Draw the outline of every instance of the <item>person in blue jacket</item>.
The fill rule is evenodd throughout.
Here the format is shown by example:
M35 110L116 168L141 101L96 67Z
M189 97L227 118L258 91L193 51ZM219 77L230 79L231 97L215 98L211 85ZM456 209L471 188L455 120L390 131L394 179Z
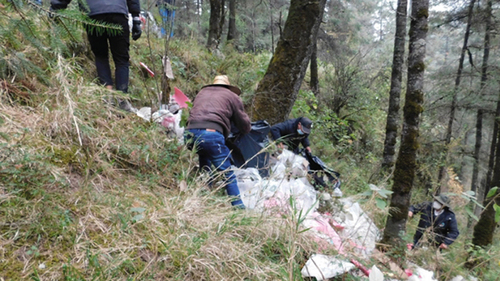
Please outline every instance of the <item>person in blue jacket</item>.
M114 84L116 89L125 93L128 93L130 56L129 54L130 42L130 34L128 18L129 12L132 16L132 39L137 40L142 34L140 15L140 0L87 0L83 5L90 18L100 22L115 24L122 27L121 32L97 32L95 28L88 26L87 31L88 38L92 51L95 56L95 63L99 80L105 86L109 89L112 89ZM72 0L51 0L51 10L65 9ZM109 60L109 47L115 66L115 79L116 83L113 82ZM130 110L130 104L126 101L120 101L120 108L126 110Z
M408 217L411 218L417 214L421 214L419 223L414 237L414 241L412 247L413 248L419 245L419 241L423 235L423 232L430 227L431 241L438 249L446 249L458 238L459 234L457 223L454 212L451 210L450 203L450 199L446 196L442 194L438 196L434 196L434 202L426 202L416 205L412 205L409 209Z
M277 143L278 148L283 149L286 144L290 150L297 154L299 153L299 147L300 143L308 152L311 152L310 143L308 138L312 128L313 123L309 118L305 117L302 117L294 119L290 119L284 122L276 124L271 127L271 133L272 137Z

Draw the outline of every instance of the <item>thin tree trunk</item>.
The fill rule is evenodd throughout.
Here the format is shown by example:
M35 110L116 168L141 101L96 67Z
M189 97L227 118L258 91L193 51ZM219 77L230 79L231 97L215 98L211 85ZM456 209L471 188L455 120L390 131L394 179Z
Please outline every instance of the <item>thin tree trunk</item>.
M270 10L269 8L270 16L270 22L271 40L271 52L274 53L274 28L273 11L274 10L271 2L270 5Z
M400 107L400 99L402 79L402 73L404 61L407 13L407 0L398 0L398 4L396 14L396 27L394 43L393 62L392 68L389 105L386 124L386 129L382 167L388 169L394 165L395 161L397 136L400 123L399 111Z
M222 30L221 21L222 23L224 18L223 16L224 10L223 5L224 7L224 0L210 0L210 11L209 28L209 32L207 42L207 49L213 50L217 48L220 42Z
M412 0L410 32L407 85L406 97L404 108L404 117L401 146L396 162L392 190L393 192L390 203L389 216L387 219L382 242L383 245L392 245L395 253L402 257L406 256L406 248L403 240L400 235L406 231L406 224L412 188L416 172L416 155L419 144L418 140L419 130L420 116L423 110L422 106L424 97L423 87L425 66L424 62L426 51L426 39L428 28L428 18L429 0Z
M236 39L236 0L229 0L229 15L228 30L227 41L230 41Z
M477 186L479 170L479 161L482 139L482 130L483 110L479 109L477 113L476 132L475 148L474 155L474 159L472 176L471 185L471 191L473 191L477 196ZM469 218L468 224L468 228L469 230L472 225L472 218ZM474 206L472 202L470 206L474 209Z
M310 67L310 87L316 98L318 98L320 93L319 92L319 85L318 72L317 51L317 40L316 40L313 45L312 49Z
M290 113L296 99L307 69L311 56L313 44L316 40L317 33L322 20L326 0L311 1L291 0L290 5L289 12L282 35L279 40L274 54L271 60L265 75L260 82L256 91L252 107L252 120L267 120L271 125L288 119Z
M487 193L491 185L493 170L494 170L496 152L499 134L500 124L500 90L499 92L497 103L497 106L494 121L493 131L490 149L490 153L488 165L488 169L486 177L486 183L484 187L483 186L484 191L483 194ZM484 197L482 198L478 198L479 200L484 199Z
M478 222L474 227L472 243L477 246L484 247L491 244L493 239L493 234L497 224L495 221L495 211L493 207L494 203L500 206L500 196L496 196L500 193L500 191L497 191L495 196L488 198L485 199L483 204L487 207L482 213ZM489 189L494 186L500 186L500 142L497 141L496 150L495 165L493 174L493 178L489 187L487 188Z
M445 157L444 162L439 171L438 178L438 190L436 190L436 194L440 194L444 185L443 181L445 177L446 169L446 164L448 156L449 149L448 147L451 141L452 135L452 130L457 101L458 97L459 87L461 79L461 73L462 75L465 53L468 47L468 41L472 22L473 10L475 0L471 0L469 5L468 12L468 18L465 35L464 36L464 41L459 62L459 65L455 81L453 96L450 113L450 118L448 124L446 136L445 141L445 149L444 153Z
M485 17L486 24L484 41L483 58L481 70L481 80L479 94L483 97L483 91L485 86L488 79L488 65L490 46L491 20L492 5L492 1L490 0L487 2L486 19ZM480 158L479 155L481 148L481 143L479 143L479 148L476 140L476 148L474 160L474 168L472 177L471 190L476 193L476 198L480 199L479 198L479 194L483 195L484 193L484 187L479 187L483 189L483 190L478 190L478 181L479 161ZM482 110L479 110L478 111L478 119L480 112L482 117ZM475 214L478 211L478 207L476 206ZM476 135L476 139L477 139L479 133L477 131ZM487 180L488 184L489 184L488 178Z

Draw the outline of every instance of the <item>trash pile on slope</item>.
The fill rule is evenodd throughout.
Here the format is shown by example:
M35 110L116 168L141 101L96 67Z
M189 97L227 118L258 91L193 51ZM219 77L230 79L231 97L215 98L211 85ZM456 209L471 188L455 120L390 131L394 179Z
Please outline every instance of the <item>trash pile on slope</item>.
M409 269L403 270L375 249L376 243L380 236L380 232L374 223L362 209L360 205L349 198L340 198L334 205L338 208L331 214L327 213L323 214L317 211L320 200L324 200L325 195L318 192L308 180L309 163L305 158L285 149L277 158L272 158L268 161L269 167L269 176L263 177L257 168L251 168L234 169L243 202L247 208L263 212L271 208L283 213L301 210L306 217L301 226L309 229L318 245L318 253L312 255L301 270L302 277L313 277L317 280L325 280L348 273L357 268L371 281L398 280L425 281L438 281L434 277L434 273L414 265L410 265ZM378 259L380 263L391 268L393 279L387 279L379 268L375 265L370 269L365 268L362 263L367 262L368 258ZM333 247L340 254L332 257L320 253L328 247ZM293 207L289 203L293 201Z
M153 121L163 126L166 130L167 136L172 139L177 138L178 141L182 143L183 141L184 127L181 127L180 124L182 113L182 108L188 108L187 102L190 102L189 98L186 97L179 89L175 88L175 93L171 97L168 105L162 104L158 111L152 112L151 107L143 107L138 110L134 110L137 115L138 116L147 121Z

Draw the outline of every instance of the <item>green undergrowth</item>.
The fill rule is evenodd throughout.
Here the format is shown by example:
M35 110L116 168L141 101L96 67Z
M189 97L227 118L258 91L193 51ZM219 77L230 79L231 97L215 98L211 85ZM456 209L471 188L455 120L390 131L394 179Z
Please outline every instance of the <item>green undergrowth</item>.
M203 85L210 84L216 74L227 74L233 84L240 86L246 107L250 106L256 86L266 71L271 54L265 52L258 54L240 53L229 45L221 45L221 50L211 53L195 39L171 39L168 43L145 33L140 40L131 42L130 95L109 91L98 85L92 55L81 26L63 17L61 25L48 20L46 11L18 0L16 9L6 1L0 1L6 7L0 20L0 279L71 280L302 280L300 270L310 256L321 248L325 254L337 255L331 248L320 244L298 225L303 217L297 212L279 213L272 210L264 214L234 209L220 187L209 188L205 178L197 173L197 157L175 140L168 139L161 127L119 110L109 101L130 96L135 107L156 105L161 86L161 57L166 51L176 78L169 81L171 88L177 87L192 99ZM343 193L360 203L379 228L384 228L389 195L380 192L369 192L368 184L373 183L383 190L391 189L390 177L377 177L385 123L385 112L373 100L386 93L358 85L356 89L366 98L337 114L316 98L304 83L290 117L308 116L316 123L311 137L313 150L328 166L341 173ZM494 281L494 267L498 265L498 244L488 250L469 250L465 225L460 225L461 237L442 255L430 250L408 254L409 260L439 273L440 280L469 273ZM481 257L470 272L464 268L465 257L472 251ZM409 223L405 238L409 242L417 224L415 219ZM152 79L141 70L140 61L156 72ZM463 220L465 202L456 201L458 217ZM415 189L414 198L427 198L423 189ZM369 260L365 265L369 267L374 264L387 271L380 262ZM355 274L341 277L345 280L362 280Z
M14 101L8 93L2 91L0 111L1 132L0 169L0 235L1 250L0 277L9 280L30 279L57 280L81 280L85 279L118 280L130 279L151 280L215 280L226 279L273 280L292 270L297 277L301 267L314 248L314 243L304 234L298 235L297 218L286 215L261 214L232 208L227 197L221 195L220 188L209 189L206 182L197 174L195 156L177 141L167 139L161 127L119 110L105 102L108 95L119 95L97 86L82 84L66 74L74 72L62 60L59 66L58 84L36 98L44 101L36 105L24 106Z

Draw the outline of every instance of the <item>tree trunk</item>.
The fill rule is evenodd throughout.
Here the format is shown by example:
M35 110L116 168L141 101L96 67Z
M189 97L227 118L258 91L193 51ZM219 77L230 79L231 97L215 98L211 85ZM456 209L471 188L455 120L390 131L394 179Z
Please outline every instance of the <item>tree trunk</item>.
M406 29L407 5L407 0L398 0L398 4L396 14L396 29L394 43L393 63L392 68L389 105L387 118L383 157L382 167L389 170L394 165L396 152L396 145L398 130L400 123L399 113L400 105L400 100L402 77L402 71L404 62Z
M475 144L474 157L473 170L472 174L471 187L471 191L475 192L476 194L477 188L478 177L479 171L479 162L480 154L482 139L482 130L483 110L479 109L477 113L476 132Z
M446 136L445 141L445 149L444 153L445 157L443 166L440 168L438 176L438 190L436 191L436 195L440 193L444 183L443 179L445 178L447 157L448 157L448 147L451 141L452 135L452 130L454 118L458 96L459 87L461 79L461 75L463 70L463 65L466 51L468 47L468 41L472 22L473 10L475 0L471 0L469 5L468 14L468 18L465 35L464 36L464 41L459 62L459 65L456 78L455 83L452 102L450 112L450 116L448 124Z
M310 87L312 91L317 98L319 97L319 85L318 72L317 51L317 40L313 43L311 56L310 69Z
M209 32L207 42L207 49L213 50L217 48L220 42L222 31L222 24L224 20L224 0L210 0L210 11L209 28Z
M393 193L391 199L389 216L387 220L382 242L384 245L393 245L395 248L395 253L404 258L406 250L403 239L400 235L406 231L406 225L408 210L410 203L411 191L416 172L416 155L419 144L418 140L419 132L420 115L423 110L422 106L424 95L423 91L424 81L424 73L425 67L424 62L426 51L426 39L428 28L428 16L429 0L412 0L411 17L408 66L406 99L403 111L404 115L403 129L401 136L401 145L395 166L394 179L392 189Z
M483 57L482 65L481 70L481 80L479 93L482 97L484 94L482 93L488 79L488 65L490 46L491 20L492 6L492 2L493 1L489 0L487 4L486 15L485 22L486 22L484 42ZM479 199L479 195L484 195L484 187L479 187L483 190L477 190L478 183L479 159L479 154L481 147L481 142L478 147L477 139L476 141L475 154L474 161L474 168L472 177L471 190L475 192L479 201L483 199ZM478 119L480 112L482 117L482 110L479 110L478 109ZM476 132L476 137L483 137L478 135L480 132ZM476 206L475 214L477 212L479 207ZM489 184L490 182L487 178L486 182ZM495 160L491 160L492 162Z
M497 224L495 221L495 211L492 204L500 205L500 196L496 196L500 194L500 191L497 191L495 196L485 199L483 204L487 207L482 213L478 222L475 226L474 229L472 242L474 245L484 247L491 244L493 239L493 234ZM489 187L500 186L500 142L497 141L496 150L495 165L493 174L493 178Z
M487 194L487 193L490 188L492 179L491 176L493 173L495 163L496 159L497 149L497 143L499 142L498 137L499 137L500 121L500 92L499 92L496 111L494 121L494 125L491 143L490 149L490 153L488 165L488 169L486 177L486 183L484 187L483 188L484 190L482 194ZM479 200L484 199L484 197L482 198L478 198Z
M326 0L311 1L291 0L288 17L285 24L282 35L279 40L274 54L271 60L266 73L260 82L256 91L252 107L251 115L253 120L267 120L271 125L287 120L298 94L302 82L310 60L313 44L316 40L317 33L322 19Z
M230 41L236 39L236 31L237 33L236 26L236 0L229 0L229 15L228 30L227 41Z

